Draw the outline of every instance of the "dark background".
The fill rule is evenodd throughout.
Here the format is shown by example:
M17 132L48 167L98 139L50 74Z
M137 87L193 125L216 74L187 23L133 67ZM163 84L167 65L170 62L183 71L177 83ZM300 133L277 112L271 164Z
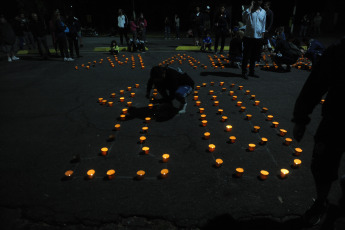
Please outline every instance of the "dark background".
M116 24L117 12L119 8L123 9L129 17L133 14L133 7L137 16L142 11L148 22L148 32L163 32L164 28L163 20L168 15L172 20L175 13L180 15L181 30L189 30L189 21L190 15L198 4L203 11L208 4L211 8L211 14L214 14L220 5L224 4L232 14L232 27L239 20L241 20L241 5L246 5L250 2L247 0L228 1L210 0L193 0L189 1L183 0L167 0L158 2L150 0L115 0L111 1L97 0L48 0L16 0L7 2L8 7L4 7L1 11L10 21L22 10L28 17L31 12L37 12L48 21L55 9L60 9L63 15L71 13L80 19L83 25L93 27L100 33L108 33L116 28ZM316 12L320 12L323 19L322 28L324 32L336 32L340 30L344 31L345 17L344 19L345 1L341 0L325 1L320 4L315 1L308 0L304 1L295 1L293 0L285 1L271 0L272 4L271 8L274 13L274 26L288 26L293 12L294 5L297 4L297 8L295 20L297 25L304 14L309 14L312 18ZM339 14L337 24L334 25L333 20L335 12Z

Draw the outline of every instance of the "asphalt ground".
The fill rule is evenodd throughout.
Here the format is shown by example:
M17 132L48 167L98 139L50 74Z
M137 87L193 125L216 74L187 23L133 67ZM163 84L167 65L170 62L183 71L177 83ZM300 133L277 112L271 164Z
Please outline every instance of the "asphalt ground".
M315 108L303 140L298 144L294 139L290 145L284 145L285 138L292 138L292 113L295 101L310 71L294 69L288 74L262 70L256 66L256 73L261 77L245 80L240 77L241 70L229 67L225 60L218 55L225 67L211 68L210 56L216 60L215 54L192 51L175 51L176 46L191 44L191 39L171 40L150 38L147 53L135 53L121 52L118 56L121 66L108 52L93 52L94 47L108 46L113 37L84 38L84 46L81 50L82 57L72 62L63 62L59 57L44 61L35 55L21 55L21 60L9 63L5 59L0 62L1 125L0 140L1 159L0 164L0 210L3 229L220 229L222 225L230 229L319 229L320 227L307 228L301 224L300 217L313 202L315 190L310 168L310 163L313 146L313 135L321 118L321 104ZM202 126L198 107L193 98L194 91L188 98L187 113L180 115L176 114L178 103L174 101L173 106L156 104L152 110L148 108L149 101L145 97L146 85L151 67L171 60L175 57L183 63L176 61L170 66L179 67L190 75L197 85L208 84L197 92L206 115L207 127ZM331 205L335 208L341 193L339 183L334 183L330 196ZM259 180L260 170L267 170L270 174L266 180ZM98 103L99 97L114 102L112 107ZM244 169L243 177L238 178L233 175L238 166ZM116 171L115 178L110 180L105 175L110 168ZM273 120L280 123L276 129L267 119L267 115L274 115ZM287 178L281 179L279 175L282 168L290 170ZM299 168L292 168L293 160L298 158L303 162ZM95 169L94 179L87 179L86 174L89 169ZM143 169L146 173L143 179L138 180L135 173ZM219 107L228 118L226 122L222 122L218 111ZM163 163L161 157L164 152L170 154L169 162ZM159 177L161 169L169 169L167 178ZM219 106L214 106L210 89L217 97ZM218 157L224 161L222 167L215 167L215 161ZM64 175L67 170L73 170L73 177L67 180ZM123 108L128 108L125 121L120 119ZM304 151L298 157L293 154L297 146ZM125 102L119 102L120 90L124 90ZM216 144L215 152L208 152L208 144ZM142 146L150 147L149 154L142 154ZM246 110L242 113L236 101L241 101ZM101 147L109 148L106 157L101 154ZM255 151L247 151L250 143L256 144ZM205 140L202 135L207 131L211 133L210 139ZM264 146L260 144L261 136L269 140ZM226 133L224 125L232 125L232 131ZM286 136L279 136L279 129L287 130ZM229 136L236 136L236 143L229 143ZM228 91L233 91L238 98L234 101ZM148 133L141 133L142 126L148 126ZM255 106L251 94L261 102ZM121 124L120 130L114 131L114 124ZM260 126L260 132L253 132L253 126ZM140 135L147 138L143 144L139 142ZM246 114L252 114L252 120L245 120ZM343 158L340 173L345 174ZM80 66L91 62L90 69ZM152 117L150 124L145 122L146 117ZM143 70L140 65L140 57L145 65ZM129 109L125 104L129 101L133 103ZM132 56L136 65L132 69ZM261 111L263 107L269 110L265 113ZM187 60L197 63L191 66ZM107 58L114 62L113 68ZM115 98L110 97L111 93L116 93Z

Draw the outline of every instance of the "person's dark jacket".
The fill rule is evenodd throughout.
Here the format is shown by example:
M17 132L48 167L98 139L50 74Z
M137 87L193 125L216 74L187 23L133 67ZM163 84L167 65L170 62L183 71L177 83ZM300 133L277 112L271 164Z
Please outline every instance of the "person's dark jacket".
M323 119L328 125L329 129L336 129L342 133L341 127L345 126L341 116L341 108L343 104L343 99L342 94L345 87L345 80L344 76L343 63L345 63L345 38L343 38L340 43L332 45L326 49L324 53L317 62L304 85L296 101L293 113L293 117L292 121L301 125L307 125L310 121L309 115L311 114L316 105L318 105L325 94L327 93L324 104L322 106L322 113ZM334 133L324 133L324 135L333 136L336 134Z
M78 32L80 28L79 21L77 20L73 17L69 17L66 22L67 27L69 28L69 32L67 33L66 34L68 38L74 38L78 37Z
M230 15L226 9L224 12L225 13L217 12L214 17L214 21L213 23L214 25L218 24L215 27L216 30L221 30L223 32L229 33L228 32L231 27L231 20Z
M204 27L204 16L202 12L199 12L198 16L197 13L193 13L191 16L192 26L195 27Z
M42 20L38 19L36 22L36 20L32 20L29 25L29 27L34 37L45 37L43 36L47 35L47 30L45 25Z
M273 24L273 11L270 9L269 8L266 12L266 23L265 27L266 31L270 32L271 29Z
M175 98L175 93L178 88L178 87L187 85L192 87L193 89L194 87L194 82L192 78L187 74L186 73L182 73L173 68L169 67L166 67L166 71L165 77L163 81L159 84L155 86L159 92L163 93L162 97L167 99L172 100ZM151 76L147 84L147 94L149 94L153 86L154 82ZM166 94L166 91L168 91L169 95Z
M56 21L55 19L54 26L55 30L55 34L57 38L61 38L66 37L66 31L65 33L67 26L61 19L57 19Z
M16 36L14 31L11 25L11 24L7 23L0 24L0 44L3 45L14 45L14 44L16 40Z
M284 39L278 38L277 40L275 49L278 54L279 51L282 55L291 59L297 60L301 54L297 47L297 50L294 50L291 43L288 41Z

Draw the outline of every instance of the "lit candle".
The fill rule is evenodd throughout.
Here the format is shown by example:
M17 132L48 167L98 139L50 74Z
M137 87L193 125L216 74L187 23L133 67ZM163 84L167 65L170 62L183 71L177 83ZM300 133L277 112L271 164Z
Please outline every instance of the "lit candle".
M261 140L261 142L259 142L263 145L267 143L268 139L264 137L262 137Z
M204 110L206 109L202 108L199 108L199 113L204 113Z
M251 143L251 144L248 145L248 150L250 151L254 151L256 146L256 145Z
M120 102L124 102L124 97L120 97Z
M165 154L162 155L162 162L166 162L165 163L169 161L170 157L170 155L165 153Z
M103 99L104 98L98 98L98 102L101 103L102 103Z
M129 108L132 104L132 102L130 100L128 103L127 101L127 105Z
M113 106L113 102L111 101L109 101L108 104L109 107L112 107Z
M242 105L242 101L237 101L237 106L241 107L240 106Z
M222 166L223 162L223 160L219 158L217 159L216 159L215 163L216 167L218 167Z
M148 107L150 109L154 108L153 107L153 104L149 104Z
M153 95L154 99L157 95L157 92L154 92Z
M255 99L255 95L251 95L251 99Z
M124 95L122 94L124 94L124 90L120 90L120 92L119 90L120 94Z
M213 95L214 91L213 90L209 90L209 95Z
M120 120L125 120L126 116L125 114L121 114L120 116Z
M195 101L199 100L198 99L198 95L195 95L194 98Z
M290 145L292 141L292 139L290 138L285 138L285 140L284 144L286 145Z
M325 99L321 99L320 104L323 104L325 101Z
M145 136L141 136L139 140L141 142L139 143L144 143L146 139L146 137Z
M224 122L229 118L226 116L222 116L222 117L221 121Z
M219 105L219 101L214 101L214 106L218 106Z
M250 91L251 90L246 90L245 93L247 95L249 95Z
M230 132L232 130L232 126L230 125L226 125L226 129L224 129L228 132Z
M200 86L196 86L196 89L199 90L200 90Z
M300 148L295 148L295 150L294 155L297 156L301 155L302 151L302 149Z
M123 108L125 109L122 109L122 114L127 114L128 109L127 108Z
M108 151L108 148L107 147L103 147L102 149L101 147L101 153L103 156L107 155Z
M289 170L285 169L281 169L280 172L280 177L283 179L287 177L289 173Z
M235 85L235 83L233 83L229 86L234 87Z
M65 173L65 177L69 179L72 177L74 172L72 171L74 170L67 170Z
M139 84L135 84L135 87L138 88L139 88Z
M147 133L148 131L148 127L144 126L146 127L142 127L142 133Z
M234 91L229 91L229 95L232 96L234 93Z
M200 106L201 102L202 101L196 101L196 106Z
M91 169L87 171L87 175L88 179L93 179L94 178L95 170Z
M142 150L145 154L149 154L149 147L145 146L143 148L142 146Z
M232 98L233 102L234 101L238 98L237 97L235 94Z
M114 126L115 130L120 130L121 125L119 124L117 124Z
M145 120L146 123L150 123L151 119L150 117L146 117Z
M223 114L223 109L218 109L218 114Z
M267 118L268 121L271 121L273 119L273 115L268 115Z
M224 82L220 82L219 85L222 86L224 85Z
M204 135L204 139L206 140L210 138L210 132L205 132Z
M202 83L202 86L205 87L206 87L207 83Z
M296 168L300 167L300 166L302 162L300 159L294 159L293 167Z
M205 120L206 116L206 114L201 114L200 117L201 120Z
M78 66L75 66L75 69L78 70Z
M236 137L235 136L231 136L229 137L230 143L235 143L236 139Z
M260 126L254 126L253 129L254 127L254 132L259 132L260 128Z
M247 120L251 120L252 116L251 114L246 114L246 118Z
M168 176L169 170L167 169L162 169L161 172L161 178L166 178Z
M157 88L153 89L153 90L155 93L158 92Z
M108 100L102 100L102 104L105 105L107 101Z
M239 86L238 89L241 90L243 89L243 86Z
M262 110L263 113L265 113L269 110L265 107L263 107Z
M111 97L114 98L115 98L116 94L117 93L111 93Z
M214 152L214 151L216 147L214 144L209 144L209 146L208 147L210 148L208 148L209 152Z
M213 101L217 100L217 96L215 94L213 97L212 95L212 100L215 100Z
M260 179L262 180L266 180L269 174L269 172L265 170L261 170L260 173Z
M207 120L202 120L202 125L203 127L207 126Z
M279 122L274 121L273 123L272 121L272 126L276 128L278 127L279 123Z
M194 95L198 95L198 91L194 91Z
M135 98L135 93L134 92L132 93L131 94L132 99L134 96Z
M256 100L254 103L254 105L257 105L255 106L259 105L260 101Z
M280 136L285 136L287 132L285 129L280 129Z
M210 85L213 86L214 84L214 82L210 82Z
M241 107L240 111L243 112L247 109L246 108L245 106L241 106Z
M113 169L111 169L106 172L108 173L106 173L109 180L114 179L115 175L115 170Z
M143 179L145 174L145 171L144 170L140 170L138 171L137 172L137 179Z
M225 92L226 90L226 88L224 86L222 89L222 92Z
M244 169L242 168L237 168L236 167L235 172L236 177L242 177L243 173L244 173Z

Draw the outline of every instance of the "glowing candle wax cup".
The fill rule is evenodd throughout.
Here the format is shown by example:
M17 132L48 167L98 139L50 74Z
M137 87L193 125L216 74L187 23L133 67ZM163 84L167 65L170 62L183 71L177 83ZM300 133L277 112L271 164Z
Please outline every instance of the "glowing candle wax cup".
M280 132L280 136L285 136L287 132L285 129L281 129L279 130Z
M226 129L224 129L228 132L230 132L232 130L232 126L230 125L226 125Z
M229 139L231 143L235 143L236 139L236 137L234 136L230 136Z
M267 118L268 121L271 121L273 119L273 115L268 115Z
M204 113L204 110L206 109L202 108L199 108L199 113Z
M255 95L251 95L251 99L255 99Z
M275 121L273 122L272 123L273 127L277 128L279 124L280 123Z
M209 132L205 132L204 135L204 139L206 139L206 140L210 138L210 133Z
M234 99L234 102L237 98L237 96L235 94L232 98L233 101Z
M214 102L217 98L218 97L214 95L213 97L212 95L212 100L214 100Z
M196 106L200 106L201 102L202 101L196 101Z
M260 142L262 145L267 143L268 139L264 137L262 137L261 140L261 142Z
M242 177L243 173L244 173L244 169L242 168L236 168L235 171L235 175L238 177Z
M246 117L247 120L251 120L252 116L251 114L247 114Z
M149 147L145 146L143 148L142 146L142 150L145 154L149 154Z
M246 108L245 106L241 106L241 107L240 111L243 112L247 109Z
M294 159L293 166L295 168L301 167L300 166L302 162L300 159Z
M113 106L113 102L109 101L111 102L108 102L108 106L111 107Z
M111 170L108 170L106 174L107 174L108 179L113 179L115 176L115 170L113 169L109 169Z
M261 170L260 173L260 179L262 180L266 180L269 174L269 172L265 170Z
M129 108L132 104L133 103L129 101L128 103L127 101L127 105Z
M222 89L222 92L225 92L226 90L226 88L224 86Z
M111 97L114 98L115 98L116 94L117 93L111 93Z
M202 125L203 127L207 126L207 120L202 120Z
M125 114L127 114L128 109L127 108L123 108L125 109L122 109L122 113Z
M141 142L139 143L144 143L146 139L146 137L145 136L141 136L139 140Z
M209 90L209 95L213 95L214 91L213 90Z
M238 89L241 90L243 89L243 86L239 86Z
M285 138L284 144L286 145L290 145L292 141L292 139L290 138Z
M131 94L132 99L134 96L135 98L135 93L134 92L132 93Z
M144 170L140 170L138 171L137 172L137 179L143 179L145 174L145 171Z
M120 94L124 95L122 94L124 94L124 90L120 90L120 92L119 90Z
M218 114L223 114L223 109L218 109Z
M250 143L252 144L248 144L248 150L250 151L254 151L256 146L257 145Z
M168 176L169 170L167 169L162 169L161 172L161 178L166 178Z
M232 96L234 93L234 91L229 91L229 95Z
M210 82L210 85L213 86L214 86L214 82Z
M162 155L162 161L164 162L168 162L170 158L170 155L165 153L165 154Z
M104 98L98 98L98 102L101 103L102 103L103 99Z
M120 130L121 125L119 124L117 124L113 127L115 127L115 130Z
M103 147L102 149L101 147L101 153L103 156L107 155L108 151L108 148L107 147Z
M74 170L67 170L65 173L65 177L70 178L72 177L74 172L72 171Z
M254 132L259 132L260 128L260 126L254 126L253 129L254 127Z
M263 113L265 113L269 110L265 107L263 107L262 110Z
M125 114L121 114L120 116L120 120L125 120L126 116Z
M250 92L250 90L246 90L245 93L247 96Z
M153 108L153 104L149 104L148 106L150 110L151 109Z
M280 172L280 177L283 179L287 177L289 173L289 170L285 169L281 169Z
M144 126L146 127L142 127L142 131L143 133L147 133L148 131L148 127Z
M255 106L259 105L260 101L256 100L254 103L254 105L257 105Z
M223 162L223 160L219 158L217 159L216 159L215 163L216 167L218 167L222 166Z
M242 101L237 101L237 106L241 107L240 106L242 105Z
M199 90L200 90L200 86L196 86L196 89Z
M195 101L199 100L198 99L198 95L195 95L194 98Z
M214 106L218 106L219 105L219 101L214 101Z
M87 175L88 179L93 179L95 174L95 170L91 169L87 171Z
M206 114L201 114L200 117L201 120L205 120L206 118Z
M294 155L297 156L301 155L302 151L302 149L300 148L295 148L295 150Z
M130 91L132 90L132 87L127 87L127 90Z
M220 84L218 85L223 86L224 84L224 82L220 82Z
M209 144L208 148L209 152L214 152L214 151L216 147L214 144Z
M146 117L145 120L146 123L150 123L151 119L150 117Z
M102 100L102 104L105 105L107 101L108 100Z
M222 117L221 121L224 122L229 118L226 116L222 116Z
M120 102L124 102L125 97L124 99L124 97L120 97Z
M139 88L139 84L135 84L135 88Z

